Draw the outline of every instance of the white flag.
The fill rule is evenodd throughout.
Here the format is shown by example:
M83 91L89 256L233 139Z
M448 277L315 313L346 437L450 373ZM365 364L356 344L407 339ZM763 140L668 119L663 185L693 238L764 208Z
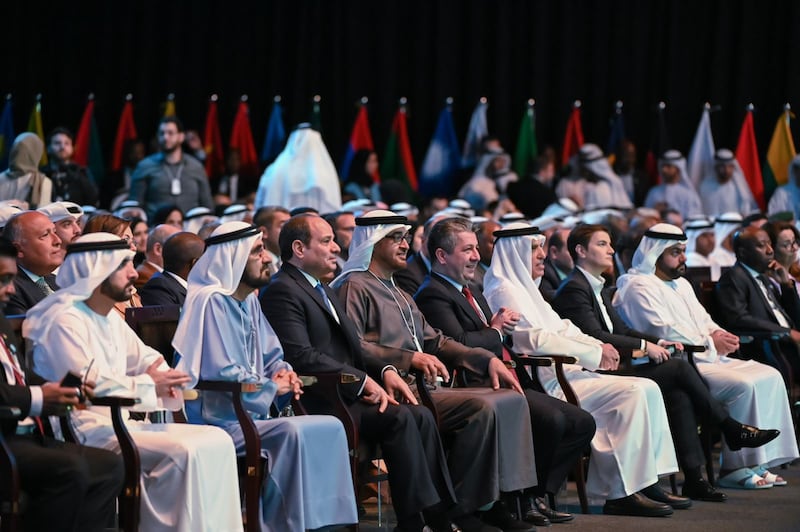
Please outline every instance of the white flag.
M714 171L714 163L715 147L710 125L710 115L708 105L703 111L687 160L687 168L688 174L696 189L699 185L703 178Z

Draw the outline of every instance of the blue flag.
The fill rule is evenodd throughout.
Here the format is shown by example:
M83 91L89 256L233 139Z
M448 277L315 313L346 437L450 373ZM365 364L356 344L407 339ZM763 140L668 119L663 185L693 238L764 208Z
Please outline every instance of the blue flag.
M625 138L625 129L623 116L621 107L616 110L616 111L612 120L609 138L606 150L606 156L610 158L616 154Z
M476 166L480 152L480 142L488 135L487 114L488 103L484 97L476 106L472 114L468 128L467 137L464 143L461 160L461 164L462 168L471 168Z
M0 170L8 169L9 155L11 146L15 138L13 125L12 108L11 100L9 97L6 101L0 120Z
M261 161L267 163L272 162L282 150L286 141L286 133L282 118L282 109L279 102L274 101L268 124L264 143L261 154Z
M427 197L443 196L448 197L452 195L452 186L453 178L459 169L461 160L461 154L455 132L450 106L448 105L440 113L436 129L425 156L420 173L419 186L420 194Z

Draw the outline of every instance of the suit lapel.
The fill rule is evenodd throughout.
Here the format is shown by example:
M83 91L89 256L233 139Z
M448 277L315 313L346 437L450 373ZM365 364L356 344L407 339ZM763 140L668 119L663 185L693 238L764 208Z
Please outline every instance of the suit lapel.
M470 318L474 327L479 329L486 326L469 303L464 295L460 292L449 282L438 274L431 273L431 278L439 283L439 284L450 296L462 310L466 316ZM484 313L487 311L483 307ZM472 297L476 297L474 293ZM487 317L491 316L487 313Z
M595 316L606 332L610 332L601 311L600 306L589 282L585 277L582 272L576 270L571 273L572 280L580 285L582 289L588 293ZM611 303L605 299L604 291L601 291L601 297L603 297L604 304L608 306Z

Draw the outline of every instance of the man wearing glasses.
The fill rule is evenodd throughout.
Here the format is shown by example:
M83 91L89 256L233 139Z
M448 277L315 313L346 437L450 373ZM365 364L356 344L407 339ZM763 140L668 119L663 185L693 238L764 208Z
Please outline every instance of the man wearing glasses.
M464 530L492 530L486 525L504 530L533 530L530 525L512 518L506 506L499 501L501 492L511 494L537 484L530 424L518 422L529 417L528 407L519 384L501 361L485 349L468 347L446 336L428 324L411 296L395 285L393 274L405 268L410 239L406 218L384 210L376 210L356 219L356 226L350 248L350 256L341 273L332 284L354 324L364 350L379 358L393 370L403 372L421 370L428 381L450 383L451 372L456 369L486 380L486 387L463 388L437 387L432 394L440 421L439 426L448 451L448 465L460 507L453 515L453 521Z

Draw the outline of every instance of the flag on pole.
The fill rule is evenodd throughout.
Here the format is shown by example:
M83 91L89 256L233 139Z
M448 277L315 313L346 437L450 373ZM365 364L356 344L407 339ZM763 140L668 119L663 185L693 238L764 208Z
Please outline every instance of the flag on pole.
M13 143L15 137L14 133L12 107L11 94L6 96L6 102L0 120L0 169L4 169L8 168L8 163L10 148Z
M243 178L256 179L260 176L258 157L255 147L249 117L249 108L247 104L247 96L243 95L239 104L232 129L230 139L229 148L238 150L241 164L239 175Z
M206 154L205 165L206 174L209 179L214 181L222 177L225 172L225 168L224 151L218 116L218 96L214 93L209 100L205 124L203 139L205 140L204 149Z
M163 105L163 112L162 117L172 116L176 116L175 93L169 93L167 97L167 101Z
M473 167L477 164L480 153L480 144L483 138L488 135L487 113L488 105L488 98L482 97L476 106L471 116L466 137L463 148L461 163L461 168L469 168Z
M790 127L790 120L796 117L790 110L790 106L786 103L783 114L778 118L767 153L767 159L763 174L765 199L769 199L776 187L788 183L788 169L792 159L796 156L796 152Z
M34 133L41 139L44 144L45 141L42 117L42 107L41 102L42 98L42 94L37 94L35 103L28 120L27 131ZM40 161L40 166L45 166L48 162L47 152L45 148Z
M766 211L766 203L764 195L764 183L759 158L754 129L753 114L753 105L749 104L740 133L736 149L735 156L745 176L747 182L759 207L762 211Z
M94 114L95 103L93 94L90 94L76 134L73 158L76 164L83 166L88 167L96 184L100 184L104 181L105 173L105 166L102 149L100 142L100 137Z
M715 146L710 125L710 104L706 102L687 159L687 171L690 178L694 185L699 190L699 186L704 177L714 172L715 159Z
M406 106L406 99L402 98L398 109L394 117L389 137L379 171L385 180L397 180L405 184L409 191L416 193L418 189L418 183L408 136Z
M368 120L366 105L368 100L364 96L360 102L359 110L353 126L347 150L341 167L340 176L341 180L347 180L352 162L356 152L363 150L374 151L374 146ZM378 170L371 176L374 183L380 183L380 174Z
M113 173L121 170L123 165L123 152L126 141L136 139L138 135L134 120L133 112L132 95L128 94L120 117L114 143L110 168Z
M622 144L622 142L625 138L625 129L623 115L622 111L623 107L623 101L617 101L615 105L615 112L611 122L609 139L606 148L606 155L610 165L613 165L616 159L616 155Z
M449 197L452 193L452 187L453 179L460 167L460 152L452 117L452 98L448 98L446 105L439 115L437 126L423 161L419 179L419 190L422 195L428 197Z
M584 142L584 138L582 129L580 109L581 107L581 100L576 100L573 105L572 111L568 120L564 140L562 146L561 161L562 167L568 166L570 157L577 153Z
M321 95L314 95L312 102L312 109L310 121L311 127L315 130L322 134L321 110Z
M535 130L535 122L534 99L529 99L524 113L521 120L515 152L513 161L515 173L521 178L526 176L533 171L535 165L535 161L538 156L538 147Z
M656 121L654 125L649 149L646 156L645 169L650 177L650 187L660 182L659 170L657 164L658 158L666 151L671 148L666 124L665 111L666 105L664 101L658 103Z
M280 104L281 96L275 96L266 131L265 138L261 153L261 162L268 164L274 160L282 150L286 141L286 133L282 116L282 108Z

